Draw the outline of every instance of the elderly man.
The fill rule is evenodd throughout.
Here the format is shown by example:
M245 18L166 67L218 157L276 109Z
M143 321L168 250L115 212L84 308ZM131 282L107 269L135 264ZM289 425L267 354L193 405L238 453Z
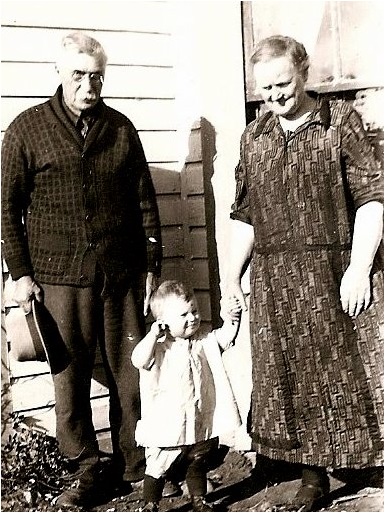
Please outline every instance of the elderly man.
M24 111L13 121L5 133L2 150L3 254L15 284L15 300L27 313L31 308L31 300L43 301L55 320L71 357L71 362L65 370L53 375L55 392L57 437L61 452L75 464L74 482L57 499L58 506L84 506L94 494L99 464L99 456L90 403L90 386L97 341L100 345L108 380L110 396L110 418L115 468L119 477L128 483L143 479L144 463L142 450L135 445L134 433L140 407L137 370L131 365L131 353L136 344L144 335L144 318L161 264L161 240L159 218L154 189L145 156L135 127L124 115L105 105L101 98L107 58L101 44L84 33L75 32L64 37L57 63L57 70L61 83L53 97L46 102Z

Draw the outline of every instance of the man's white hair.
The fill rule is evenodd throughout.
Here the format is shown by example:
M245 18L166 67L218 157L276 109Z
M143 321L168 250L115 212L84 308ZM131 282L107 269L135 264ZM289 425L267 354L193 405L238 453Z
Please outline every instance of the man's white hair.
M99 59L104 71L107 64L107 56L103 47L97 40L86 34L79 31L75 31L63 37L59 53L56 62L56 66L59 71L62 68L68 57L68 52L83 53L96 58Z

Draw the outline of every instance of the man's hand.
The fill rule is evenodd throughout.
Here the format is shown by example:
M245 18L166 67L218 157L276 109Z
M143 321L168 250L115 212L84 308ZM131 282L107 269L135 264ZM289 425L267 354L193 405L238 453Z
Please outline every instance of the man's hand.
M13 296L13 300L23 309L26 314L30 313L32 306L32 299L36 298L38 302L43 302L43 295L41 289L32 278L31 276L23 276L14 282L15 286Z
M149 312L149 307L150 299L153 293L157 287L157 277L152 272L148 272L147 274L145 286L144 312L144 315L147 316Z

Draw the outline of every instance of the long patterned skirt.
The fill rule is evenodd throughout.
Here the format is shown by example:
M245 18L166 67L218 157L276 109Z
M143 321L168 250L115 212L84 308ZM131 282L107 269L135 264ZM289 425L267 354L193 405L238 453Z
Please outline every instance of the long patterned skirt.
M349 261L349 251L318 249L254 255L251 267L251 314L250 319L252 350L253 388L251 405L250 432L257 452L274 459L333 468L359 468L382 465L383 445L383 349L382 343L383 298L383 274L381 269L372 274L372 302L368 309L353 320L342 311L339 294L342 269L346 269Z

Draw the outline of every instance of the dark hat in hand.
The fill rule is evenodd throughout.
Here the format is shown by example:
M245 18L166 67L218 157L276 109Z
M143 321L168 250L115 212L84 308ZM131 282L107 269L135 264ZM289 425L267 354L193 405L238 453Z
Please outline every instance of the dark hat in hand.
M19 361L48 361L52 374L57 374L66 368L70 361L70 356L62 338L60 334L56 323L43 303L33 300L32 305L31 312L27 314L20 308L11 308L6 317L6 327L8 336L11 346L10 350L12 357Z

